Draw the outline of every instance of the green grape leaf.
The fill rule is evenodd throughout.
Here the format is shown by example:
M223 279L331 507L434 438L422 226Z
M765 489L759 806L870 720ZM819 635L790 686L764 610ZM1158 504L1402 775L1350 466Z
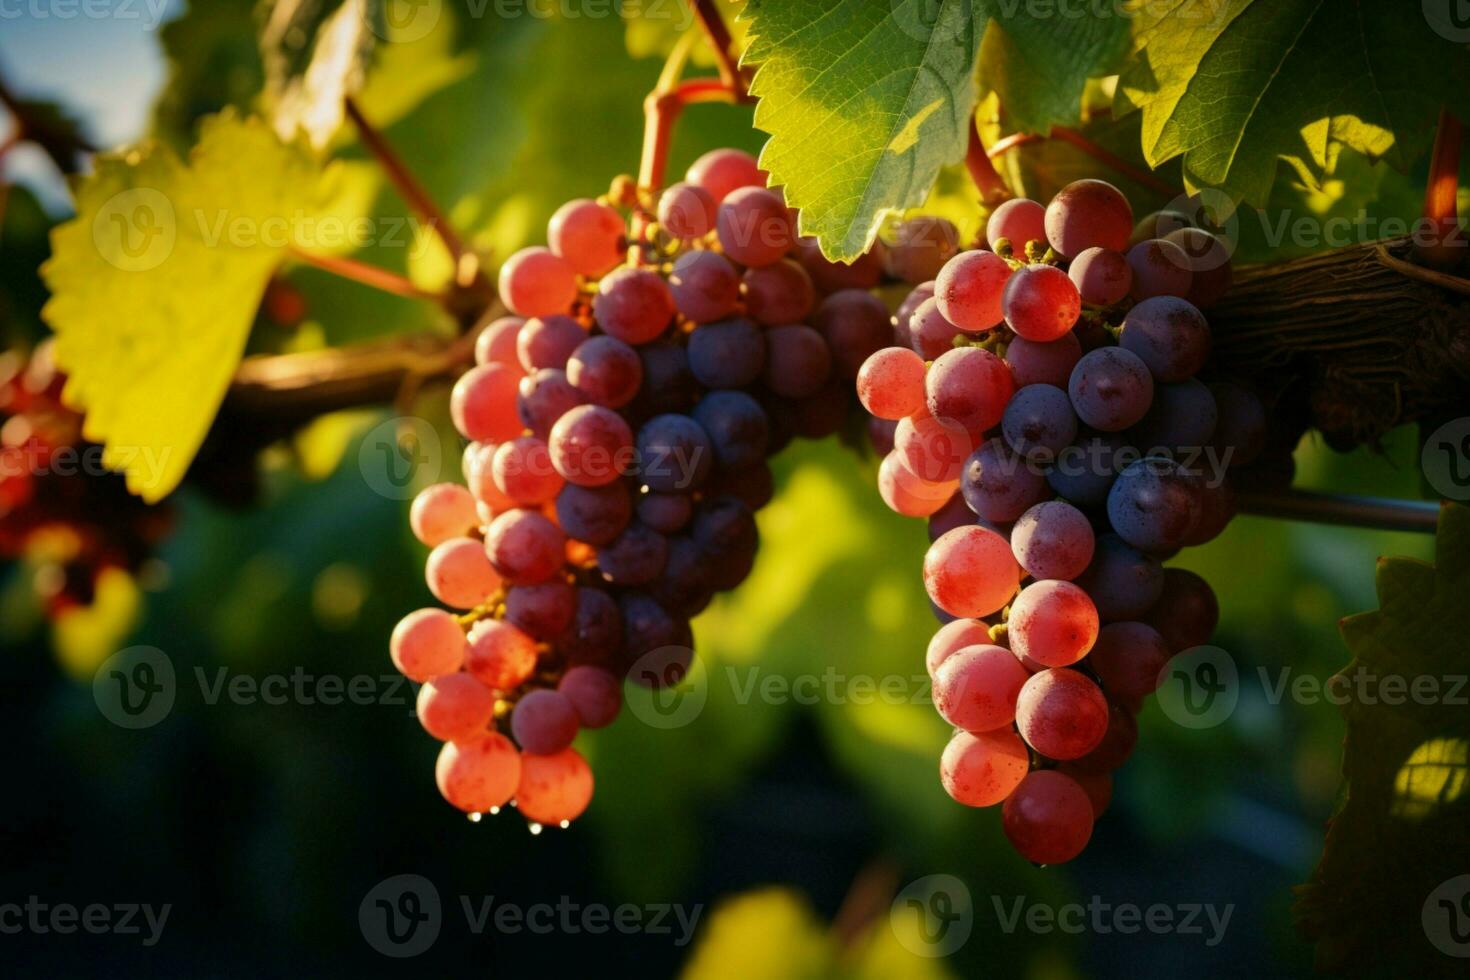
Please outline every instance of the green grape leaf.
M1143 151L1151 166L1181 156L1188 188L1215 187L1238 199L1264 206L1272 187L1278 160L1284 160L1306 177L1317 180L1331 173L1344 146L1404 170L1429 148L1441 104L1463 112L1470 104L1470 52L1433 28L1428 19L1399 5L1356 0L1225 0L1212 4L1168 0L1150 5L1138 25L1137 52L1120 77L1115 107L1119 113L1141 109Z
M56 359L68 376L65 398L85 414L84 436L104 445L103 465L125 472L129 489L152 503L178 485L203 440L239 360L265 284L313 206L322 174L303 145L283 145L260 119L242 120L231 113L207 119L187 164L168 147L153 143L97 158L95 172L77 187L76 217L52 231L52 257L41 270L52 296L42 314L56 335Z
M816 236L828 258L851 261L868 249L888 212L921 205L941 166L961 158L966 149L976 97L974 70L984 21L972 0L943 0L933 5L911 0L875 4L856 0L751 0L744 15L750 18L750 41L742 60L758 66L750 91L758 98L754 124L771 136L760 158L774 185L784 185L787 204L800 209L799 231Z
M276 130L284 140L293 138L299 130L305 132L314 147L323 148L344 121L344 101L363 86L366 61L372 51L377 4L372 0L276 0L269 6L261 33L261 51L266 74L266 92Z
M1130 37L1130 19L1110 4L1081 5L1062 17L1058 8L992 0L992 22L986 30L980 53L980 81L983 89L996 92L1009 123L1016 129L1046 135L1054 125L1075 125L1080 121L1084 88L1090 78L1106 74L1126 54Z
M1458 975L1465 950L1463 909L1470 894L1470 839L1464 831L1470 816L1470 710L1465 707L1470 666L1470 508L1448 503L1441 510L1434 565L1407 558L1380 559L1376 578L1380 609L1343 619L1340 630L1354 658L1334 681L1347 722L1343 769L1346 795L1329 825L1324 850L1310 882L1302 887L1296 913L1304 931L1318 942L1318 962L1326 968L1410 976Z

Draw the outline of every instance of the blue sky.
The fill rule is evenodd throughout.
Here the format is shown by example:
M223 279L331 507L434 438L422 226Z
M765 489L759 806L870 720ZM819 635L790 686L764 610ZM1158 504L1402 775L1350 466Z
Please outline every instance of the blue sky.
M144 133L153 98L163 82L165 69L155 35L159 25L183 12L183 0L0 0L0 71L9 86L22 96L57 100L84 122L89 136L104 148L130 142ZM43 193L48 205L62 201L54 172L36 150L24 147L9 155L4 165L6 178L24 183ZM9 122L0 120L0 133L8 132Z

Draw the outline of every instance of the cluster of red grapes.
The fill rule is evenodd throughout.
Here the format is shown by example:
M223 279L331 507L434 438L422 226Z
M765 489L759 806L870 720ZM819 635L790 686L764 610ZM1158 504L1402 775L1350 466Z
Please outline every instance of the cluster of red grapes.
M136 573L173 525L171 508L146 504L128 492L123 477L102 468L101 447L81 439L82 417L63 405L61 395L66 379L55 365L52 343L48 339L27 353L15 349L0 354L0 560L24 559L34 567L33 588L48 618L55 620L69 611L92 605L98 580L109 567Z
M1107 182L1083 179L1067 186L1047 205L1024 199L1008 201L991 214L982 247L957 253L905 299L895 316L896 344L876 352L861 366L856 386L883 458L877 482L884 501L899 514L929 517L931 545L924 562L924 584L942 622L926 653L936 709L957 731L941 756L940 780L955 801L978 808L1003 802L1003 830L1021 856L1045 865L1080 854L1111 797L1111 773L1130 755L1137 737L1136 714L1173 655L1209 640L1219 615L1214 594L1198 575L1160 564L1181 549L1216 537L1236 509L1226 470L1249 463L1265 442L1266 413L1257 395L1237 383L1200 381L1212 338L1202 310L1220 298L1232 281L1228 253L1221 241L1176 212L1155 212L1136 224L1124 194Z
M624 679L656 688L682 679L692 658L690 618L750 574L758 541L754 513L772 497L769 457L796 437L829 436L858 411L852 384L865 357L893 339L889 309L865 290L882 275L878 268L835 266L795 233L794 215L748 153L719 149L699 158L682 181L655 195L620 177L604 198L572 200L551 217L547 246L512 254L499 273L499 295L514 314L491 322L477 338L476 364L456 382L449 402L454 423L465 439L464 484L438 484L423 490L411 506L411 528L427 547L428 589L446 607L413 611L395 628L390 649L397 668L422 685L416 705L421 724L443 744L436 768L438 787L449 803L476 816L513 802L534 827L567 824L589 805L594 777L572 742L580 729L607 726L620 712Z

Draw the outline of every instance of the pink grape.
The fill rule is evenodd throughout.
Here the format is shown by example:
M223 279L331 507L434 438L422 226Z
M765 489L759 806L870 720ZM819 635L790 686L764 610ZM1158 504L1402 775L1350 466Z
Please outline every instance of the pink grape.
M925 366L923 360L913 351L898 347L886 347L875 352L864 361L857 375L857 394L865 409L880 418L898 421L923 409L925 401Z
M509 739L499 733L492 732L466 741L445 743L441 749L435 767L436 784L446 800L461 810L472 813L489 811L505 804L517 791L523 777L521 757Z
M1070 332L1055 340L1048 342L1037 342L1018 337L1011 341L1006 350L1005 359L1011 369L1016 389L1036 384L1048 384L1066 390L1072 370L1082 356L1082 348L1075 334Z
M935 482L925 481L908 470L900 460L897 451L888 453L879 469L878 484L880 496L886 505L895 512L909 517L926 517L942 508L954 494L955 482Z
M582 814L590 802L594 789L593 774L585 759L570 746L553 755L540 756L528 754L522 756L520 780L515 792L516 805L526 819L554 826L574 819Z
M568 747L575 737L579 726L577 713L571 702L563 695L550 689L538 689L521 696L511 714L511 728L513 736L525 753L538 756L551 755Z
M574 319L567 316L531 317L520 330L517 339L517 355L519 363L528 374L543 368L564 370L571 354L587 337L587 331Z
M564 561L565 536L557 526L537 511L518 509L500 515L487 526L483 550L489 562L508 584L527 585L545 582L561 569Z
M1012 273L1010 265L1002 258L989 251L973 250L960 253L946 263L936 277L935 297L944 316L961 330L972 333L984 332L1001 324L1004 318L1002 300L1006 284Z
M425 545L432 547L452 538L466 535L479 524L474 498L468 489L458 484L440 483L425 488L417 494L410 509L410 527L416 538Z
M1053 341L1069 333L1080 315L1081 301L1077 287L1065 272L1053 265L1028 265L1012 274L1006 284L1002 304L1006 321L1016 334L1026 339L1041 342Z
M1052 248L1066 259L1074 258L1087 248L1100 247L1119 252L1126 251L1133 229L1133 219L1131 207L1122 192L1108 182L1092 179L1074 181L1059 191L1046 208L1045 223L1047 238Z
M1064 763L1055 770L1074 780L1083 790L1091 803L1094 820L1100 818L1107 809L1111 801L1113 792L1113 778L1108 772L1094 772L1081 768L1075 763Z
M932 677L942 663L955 652L966 647L991 643L990 628L985 622L979 620L959 618L941 627L931 639L926 652L926 669Z
M564 484L564 480L552 466L547 444L535 436L522 436L499 445L492 458L492 477L498 489L518 506L534 506L553 500Z
M617 413L605 407L585 405L570 410L557 421L550 434L549 446L553 467L570 483L588 487L605 485L634 470L635 455L632 432L626 421Z
M439 676L425 683L417 696L416 713L421 724L430 735L441 741L460 741L473 738L485 731L494 714L495 696L490 689L469 673L459 672Z
M1127 260L1132 273L1130 296L1136 302L1159 296L1188 297L1193 279L1189 258L1181 247L1167 240L1151 239L1133 246L1127 253Z
M1014 256L1025 259L1025 247L1028 242L1036 241L1046 246L1045 207L1035 201L1023 198L1016 198L1003 203L994 210L988 219L985 230L986 240L993 250L997 250L1000 239L1008 239Z
M1015 717L1016 700L1029 675L1013 653L1007 649L987 643L960 649L944 660L935 672L933 694L936 709L945 720L956 727L973 732L985 732L1009 726Z
M545 439L556 421L568 411L586 401L583 393L572 384L565 370L545 368L521 378L517 400L517 414L524 426L537 436ZM612 340L604 334L601 339Z
M723 148L709 151L697 159L686 171L686 181L707 191L717 204L723 201L731 192L744 187L766 187L767 174L759 168L755 158L749 154L732 148Z
M635 349L623 342L606 334L585 339L574 351L567 362L566 375L568 380L590 403L611 408L619 408L629 403L637 394L643 378L642 364Z
M577 295L577 284L575 271L569 263L548 249L540 246L522 249L510 256L501 268L498 281L500 297L512 311L524 317L543 316L564 313L569 310Z
M468 635L468 649L464 659L464 668L492 690L509 693L530 678L535 671L538 654L535 640L510 622L487 618L477 622Z
M720 204L717 217L717 229L720 243L726 255L745 266L765 266L780 260L795 243L795 231L791 216L783 200L774 193L761 187L745 186L730 192Z
M477 364L499 363L519 369L520 363L517 353L516 344L519 331L526 321L524 317L512 316L504 316L493 321L484 328L476 339L475 358Z
M1072 580L1083 573L1091 562L1095 547L1095 536L1089 519L1072 505L1063 501L1046 501L1033 506L1018 518L1012 530L1011 539L1013 552L1021 567L1032 577L1038 579Z
M931 545L924 559L924 579L927 592L937 606L956 617L978 618L998 612L1015 594L1021 575L1008 543L1000 534L978 525L950 530Z
M710 193L702 187L686 182L680 182L667 187L660 196L657 209L657 214L660 225L673 236L686 241L703 237L715 228L717 202Z
M1023 742L1013 731L1006 730L976 734L965 731L956 732L944 749L940 763L941 783L951 798L964 805L975 807L992 806L1007 798L1025 778L1029 767L1029 755Z
M766 266L747 269L742 278L747 316L766 326L779 326L803 321L811 311L815 301L815 291L810 278L801 265L789 259L783 259ZM886 309L884 313L885 325L887 316Z
M1021 656L1026 656L1048 667L1067 666L1083 658L1093 646L1099 632L1099 621L1096 607L1084 591L1072 582L1056 580L1041 580L1027 586L1013 602L1008 623L1011 649Z
M462 537L442 542L431 551L426 563L426 580L432 594L441 602L450 607L466 609L479 605L501 586L501 579L487 558L479 542L472 538Z
M1041 755L1058 760L1078 759L1091 751L1101 742L1108 725L1109 708L1103 693L1093 681L1080 672L1063 668L1050 668L1031 675L1020 691L1016 711L1016 726L1027 743Z
M895 229L892 242L887 246L885 263L891 276L909 283L916 284L935 279L940 269L959 252L959 232L951 221L942 217L922 215L902 221Z
M1082 251L1071 263L1068 274L1078 290L1082 302L1092 306L1109 307L1118 303L1128 296L1133 284L1133 272L1128 259L1122 253L1098 247L1092 247Z
M557 689L572 705L583 728L594 729L605 727L618 717L622 704L622 685L612 673L599 667L583 665L569 668L558 684Z
M492 467L494 454L498 446L494 444L472 443L466 453L464 472L470 491L478 503L477 510L488 510L493 516L515 505L494 483ZM481 520L477 524L489 523L487 520Z
M453 616L442 609L426 608L409 613L395 626L390 641L390 654L395 667L408 678L421 683L443 674L451 673L459 669L466 655L465 634Z
M548 227L548 243L552 251L565 260L575 272L588 277L600 276L617 266L623 259L626 248L626 228L623 217L614 208L590 199L578 199L565 203L553 214Z
M957 348L939 357L930 368L926 380L926 403L930 414L939 419L953 420L963 426L977 444L986 431L1000 423L1005 408L1015 389L1011 373L1006 363L989 351L979 348Z
M499 442L519 434L523 427L517 411L518 385L523 371L495 362L474 367L461 376L452 389L450 401L451 417L457 430L468 439L480 442Z
M602 278L593 301L593 312L598 324L607 333L635 347L659 337L672 320L676 311L673 296L663 278L651 270L636 268L620 268Z
M702 250L693 250L679 257L674 263L668 282L679 313L696 323L707 323L722 319L734 312L739 302L740 276L728 259L718 253Z
M912 415L900 420L894 434L894 446L903 465L913 474L932 483L952 484L960 478L974 443L965 428L952 420L935 418L924 408Z
M961 332L958 327L949 321L940 310L937 299L930 297L920 303L907 320L910 346L926 361L936 359L953 348L955 339Z
M1159 632L1147 624L1138 622L1116 622L1102 627L1088 660L1109 696L1131 704L1156 691L1161 681L1161 674L1170 656L1170 650Z
M935 282L931 280L916 286L902 301L893 315L894 342L900 346L915 347L911 326L912 318L922 303L934 296Z
M1047 865L1064 863L1080 854L1090 838L1094 820L1092 803L1077 781L1055 770L1038 770L1027 775L1006 800L1002 813L1002 825L1007 838L1022 857L1036 864Z

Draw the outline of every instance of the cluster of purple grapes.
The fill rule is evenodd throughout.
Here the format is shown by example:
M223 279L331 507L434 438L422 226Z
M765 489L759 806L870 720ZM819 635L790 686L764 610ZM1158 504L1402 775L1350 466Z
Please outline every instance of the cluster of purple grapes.
M796 437L823 438L860 414L852 386L863 359L892 339L889 308L867 291L883 274L872 262L835 266L796 234L794 215L748 153L719 149L699 158L682 181L656 196L619 177L605 198L571 201L551 217L547 247L527 248L509 257L499 273L499 295L514 314L491 322L477 338L476 364L456 382L449 402L454 423L465 439L464 484L437 484L422 491L410 509L413 532L428 547L427 585L445 608L418 609L401 621L390 642L394 663L421 684L417 713L426 731L444 742L435 774L447 801L474 815L513 802L533 825L564 824L582 813L593 793L592 771L571 744L580 729L606 726L620 713L624 679L654 687L678 682L693 657L690 618L750 574L758 542L754 514L773 494L768 458Z
M1251 462L1265 442L1266 410L1249 388L1222 380L1208 385L1194 377L1206 364L1212 334L1203 314L1231 285L1230 255L1220 240L1176 212L1151 213L1136 224L1126 196L1105 181L1081 180L1064 187L1048 205L1017 198L998 207L988 221L982 247L957 253L904 300L895 317L895 344L872 354L858 372L857 388L883 461L877 481L884 501L898 513L929 518L931 545L924 562L924 584L942 623L926 653L936 709L957 731L941 757L940 780L955 801L978 808L1003 802L1003 830L1019 854L1042 865L1067 861L1081 852L1112 795L1111 773L1131 754L1137 735L1135 716L1173 655L1209 640L1219 615L1214 594L1197 574L1161 565L1181 548L1210 540L1222 531L1236 509L1227 472Z

